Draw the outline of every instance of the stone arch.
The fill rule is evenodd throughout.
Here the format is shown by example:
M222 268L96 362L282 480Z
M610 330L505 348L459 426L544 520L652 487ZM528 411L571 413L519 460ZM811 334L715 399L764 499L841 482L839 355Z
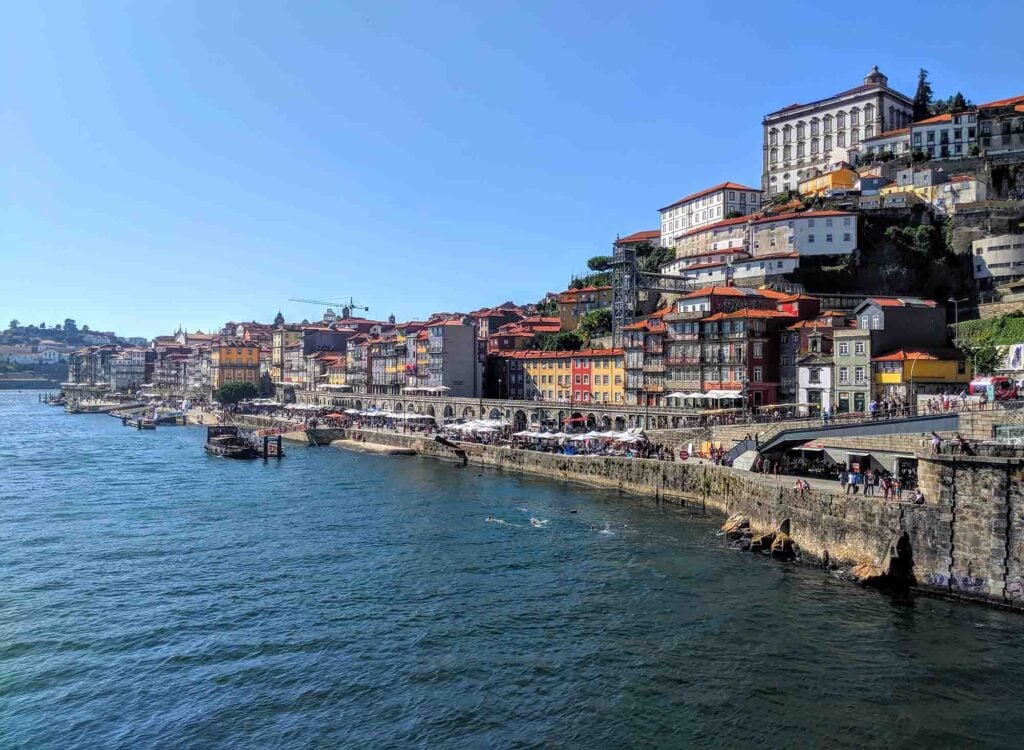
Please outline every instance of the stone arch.
M513 416L512 421L515 431L521 431L526 429L527 425L527 416L525 412L521 410L516 410Z
M588 413L586 416L587 421L586 424L589 429L593 429L596 426L597 420L596 416L592 413Z
M502 411L498 408L491 408L488 413L488 419L498 419L502 418Z
M473 407L468 406L463 409L462 413L462 417L466 419L472 419L476 417L476 413Z
M607 415L603 415L600 419L600 427L604 432L610 429L612 422L611 418Z
M394 411L397 413L404 413L405 409L404 405L400 402L396 402L394 406Z
M614 419L614 430L620 432L626 429L626 421L625 417L621 415L617 415Z
M425 409L425 413L432 417L436 416L435 413L434 407L432 405L428 405Z
M530 415L530 421L532 425L536 425L540 423L540 416L537 411L533 411Z
M358 399L354 401L354 408L361 410L363 409L363 404L362 400Z
M417 404L409 402L406 406L406 413L419 413L419 408Z
M443 412L443 418L448 419L454 417L454 411L452 405L445 405Z

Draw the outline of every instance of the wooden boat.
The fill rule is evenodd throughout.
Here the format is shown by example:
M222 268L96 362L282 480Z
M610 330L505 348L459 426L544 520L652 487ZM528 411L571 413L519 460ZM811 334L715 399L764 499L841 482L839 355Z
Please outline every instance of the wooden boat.
M226 458L241 459L255 459L259 457L259 453L256 448L240 435L237 426L210 426L207 430L207 439L205 445L206 452L212 455Z
M156 430L156 423L154 419L150 418L143 417L138 419L136 425L138 430Z

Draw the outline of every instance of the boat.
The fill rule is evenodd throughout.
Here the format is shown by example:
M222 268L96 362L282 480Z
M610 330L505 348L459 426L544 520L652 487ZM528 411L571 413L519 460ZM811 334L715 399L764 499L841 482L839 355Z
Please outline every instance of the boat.
M255 459L259 457L259 451L239 433L238 426L211 426L207 428L207 439L205 445L206 452L214 456L237 459Z
M185 413L180 410L157 410L155 417L157 424L185 424Z
M136 425L137 429L142 430L156 430L156 422L154 419L147 417L142 417L137 420Z

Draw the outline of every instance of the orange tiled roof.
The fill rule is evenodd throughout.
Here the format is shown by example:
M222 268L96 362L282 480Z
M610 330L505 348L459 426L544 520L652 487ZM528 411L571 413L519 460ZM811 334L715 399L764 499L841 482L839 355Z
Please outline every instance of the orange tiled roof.
M960 360L964 357L959 351L952 349L910 350L903 350L901 349L888 354L872 358L872 361L879 362L911 361L916 360L929 360L933 361L946 360Z
M997 108L1024 103L1024 94L994 101L979 105L977 108L982 109Z
M756 220L752 222L756 224L777 222L800 218L822 218L839 217L856 216L853 212L829 210L821 211L793 212L768 216Z
M660 230L644 230L616 239L614 244L622 244L655 240L660 240Z
M950 122L952 117L951 113L945 113L928 118L912 123L911 127L915 127L920 125L933 124L944 122Z
M668 205L658 210L665 210L700 198L710 194L724 190L732 190L760 192L758 188L751 188L735 182L724 182L719 184L691 194Z

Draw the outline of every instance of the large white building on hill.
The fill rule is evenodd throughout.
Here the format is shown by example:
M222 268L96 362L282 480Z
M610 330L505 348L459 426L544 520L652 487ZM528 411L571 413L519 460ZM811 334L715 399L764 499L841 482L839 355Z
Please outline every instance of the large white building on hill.
M766 198L795 189L800 181L816 176L833 163L851 161L849 150L857 147L861 140L910 125L913 110L911 98L888 87L888 79L875 65L864 79L863 84L824 99L804 104L793 104L765 116L764 124L762 192Z

